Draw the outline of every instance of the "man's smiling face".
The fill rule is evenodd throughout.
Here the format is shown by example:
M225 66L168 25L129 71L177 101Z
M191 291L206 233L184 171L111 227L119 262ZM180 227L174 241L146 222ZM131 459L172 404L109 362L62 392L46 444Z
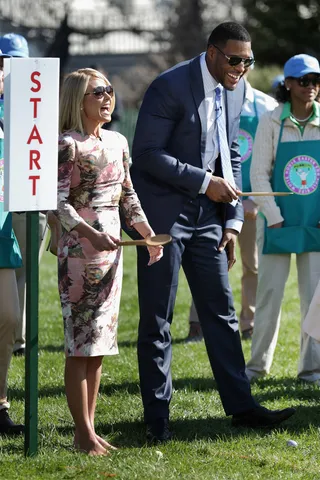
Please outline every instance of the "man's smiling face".
M209 45L207 50L206 57L207 66L210 73L226 90L234 90L236 87L240 79L248 69L244 67L243 62L239 63L239 65L233 66L229 65L227 58L223 55L230 57L235 56L245 59L251 57L251 43L235 40L228 40L223 47L217 46L220 48L221 52L213 45Z

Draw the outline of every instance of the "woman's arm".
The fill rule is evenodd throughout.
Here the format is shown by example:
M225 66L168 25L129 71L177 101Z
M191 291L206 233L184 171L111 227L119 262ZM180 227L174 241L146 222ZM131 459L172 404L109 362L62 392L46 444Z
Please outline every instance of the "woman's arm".
M275 147L274 142L273 122L271 116L271 112L268 112L262 116L259 122L254 142L252 160L250 172L250 177L252 189L254 191L258 191L272 192L271 179L273 168ZM266 217L268 226L269 226L283 222L283 218L273 196L266 197L260 196L262 197L255 197L254 201L258 205L259 209L264 215ZM275 127L280 129L280 124Z

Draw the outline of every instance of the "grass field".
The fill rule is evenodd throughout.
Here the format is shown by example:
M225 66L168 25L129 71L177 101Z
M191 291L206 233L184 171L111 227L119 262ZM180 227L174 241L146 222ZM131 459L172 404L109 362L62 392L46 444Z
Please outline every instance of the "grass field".
M149 448L145 444L136 357L136 342L138 319L134 247L125 249L124 283L119 326L120 356L105 358L103 375L97 410L97 431L118 446L119 450L108 457L91 458L72 449L72 421L66 405L63 381L64 360L62 322L57 290L55 258L46 252L41 265L39 356L39 453L37 457L25 459L23 455L23 438L0 437L0 479L75 479L84 480L113 478L126 480L199 479L237 480L259 479L320 479L319 388L298 383L296 377L299 343L299 309L295 268L291 271L283 307L283 320L272 375L253 384L253 391L259 401L269 408L282 408L290 405L298 407L297 414L288 421L283 429L266 432L231 428L230 419L225 417L211 374L203 343L187 345L182 342L188 331L187 321L190 296L184 275L181 279L172 330L174 344L173 353L173 370L174 394L171 406L171 420L176 439L163 446ZM13 358L9 380L12 417L17 421L23 421L24 401L24 358ZM240 267L238 263L231 275L236 305L239 310L240 288ZM286 446L289 439L294 439L298 444L298 448ZM246 359L249 354L250 344L244 343Z

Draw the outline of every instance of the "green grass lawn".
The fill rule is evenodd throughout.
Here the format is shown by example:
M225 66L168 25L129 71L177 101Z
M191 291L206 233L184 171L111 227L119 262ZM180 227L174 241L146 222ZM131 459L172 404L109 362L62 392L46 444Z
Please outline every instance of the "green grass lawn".
M166 445L150 448L145 445L136 356L136 343L138 319L135 249L131 246L125 250L124 282L119 325L120 356L105 358L102 382L97 410L97 431L118 446L119 450L108 457L91 458L72 449L72 421L66 404L63 381L64 356L62 324L56 277L56 259L46 252L41 265L39 356L39 453L37 457L25 459L23 455L23 438L0 437L0 479L100 479L111 478L131 480L136 479L217 479L221 480L272 479L320 479L319 388L298 383L296 377L299 343L299 308L295 267L291 272L284 301L282 327L271 376L253 384L253 391L259 401L269 408L281 408L289 405L299 407L296 415L289 420L281 430L259 431L231 428L230 419L225 417L214 383L203 343L185 345L182 340L187 336L190 295L185 279L182 273L172 329L173 341L173 372L174 392L171 408L171 420L176 439ZM24 421L24 358L13 358L9 379L12 418L17 421ZM239 311L241 265L237 264L231 276L236 305ZM287 446L288 439L294 439L298 444L297 448ZM249 355L250 344L246 342L244 346L246 359Z

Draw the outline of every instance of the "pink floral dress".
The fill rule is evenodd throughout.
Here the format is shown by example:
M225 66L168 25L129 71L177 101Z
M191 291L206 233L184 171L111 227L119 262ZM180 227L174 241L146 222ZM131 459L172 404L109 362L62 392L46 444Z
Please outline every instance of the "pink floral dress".
M93 136L84 136L75 131L63 133L59 139L58 214L63 230L58 249L58 272L60 297L64 322L65 342L65 351L67 356L90 356L113 355L118 353L117 338L117 324L122 282L122 249L100 252L95 250L89 240L81 236L73 228L83 220L97 230L106 232L119 239L121 230L119 208L130 226L138 222L147 221L132 185L129 170L129 154L127 140L118 132L102 130L101 140Z

